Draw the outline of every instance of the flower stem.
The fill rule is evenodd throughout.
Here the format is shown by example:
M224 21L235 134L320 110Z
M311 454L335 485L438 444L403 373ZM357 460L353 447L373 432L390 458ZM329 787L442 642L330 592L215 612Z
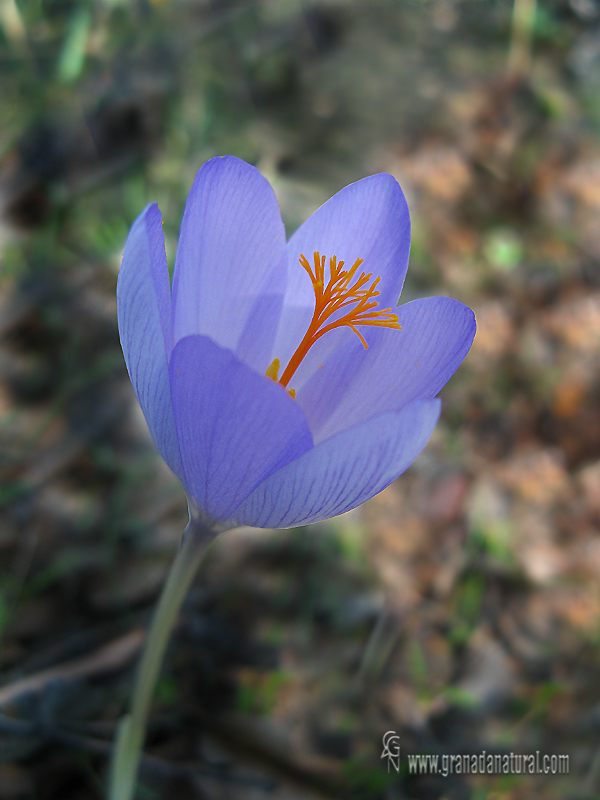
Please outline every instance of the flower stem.
M157 680L167 644L173 627L176 621L183 601L205 553L211 543L222 530L210 525L190 508L190 521L184 532L181 547L173 563L159 600L151 625L138 668L130 712L122 718L118 726L109 779L108 800L130 800L134 795L138 770L145 738L147 720Z

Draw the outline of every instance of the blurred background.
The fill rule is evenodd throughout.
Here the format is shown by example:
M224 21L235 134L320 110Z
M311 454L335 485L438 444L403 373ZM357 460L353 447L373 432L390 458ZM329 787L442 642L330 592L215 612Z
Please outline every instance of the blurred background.
M0 0L0 799L93 800L102 798L110 739L126 704L143 632L186 522L185 495L154 449L128 379L117 339L115 285L128 226L151 200L161 205L171 266L184 202L196 171L212 155L234 154L258 166L275 187L289 234L320 204L347 183L381 170L394 174L408 197L414 227L410 269L402 300L445 293L474 307L479 331L467 360L443 391L443 416L426 451L403 477L362 508L320 525L289 531L234 531L217 541L188 598L157 689L139 798L453 800L590 799L600 797L600 376L600 3L596 0L463 0ZM406 755L477 753L569 754L569 775L411 776ZM395 730L402 750L399 775L381 759L382 736Z

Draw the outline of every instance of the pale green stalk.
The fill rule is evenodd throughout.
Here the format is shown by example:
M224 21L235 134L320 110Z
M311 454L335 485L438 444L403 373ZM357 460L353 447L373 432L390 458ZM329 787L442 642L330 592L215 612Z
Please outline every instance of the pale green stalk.
M531 62L531 44L536 12L536 0L514 0L512 19L511 39L508 57L508 71L510 75L527 76L530 70Z
M130 712L120 721L115 742L109 780L108 800L131 800L135 792L136 780L145 739L147 719L167 644L184 599L206 550L224 528L219 528L204 519L190 505L190 521L184 532L181 547L173 563L159 600L151 625L138 668Z

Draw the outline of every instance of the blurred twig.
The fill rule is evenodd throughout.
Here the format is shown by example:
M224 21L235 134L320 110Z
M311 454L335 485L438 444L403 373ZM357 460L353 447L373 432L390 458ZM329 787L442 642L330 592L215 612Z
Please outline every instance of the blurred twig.
M531 66L531 50L532 36L536 12L536 0L514 0L511 31L511 38L509 50L507 72L512 76L524 77L529 73Z
M193 709L189 714L190 719L201 725L222 742L227 749L256 759L297 783L331 796L347 796L349 791L349 783L344 772L328 759L299 752L280 726L270 724L267 720L243 714L233 713L222 713L216 717L207 715L202 709Z
M199 777L215 779L224 782L271 792L275 785L275 781L233 774L228 764L220 763L209 765L173 763L155 756L143 755L141 762L142 771L155 776L167 778L195 779ZM56 742L70 748L108 757L112 750L112 743L95 738L72 733L52 724L41 724L35 721L15 719L0 713L0 731L8 734L22 736L36 736L48 741Z
M120 669L133 659L139 650L144 640L146 633L145 629L138 628L87 655L74 660L40 672L0 688L0 707L8 704L27 694L42 692L48 684L60 680L73 680L100 675Z
M27 51L26 31L18 8L14 0L0 0L0 18L3 30L7 39L17 47L20 51L25 52Z
M388 661L401 633L400 620L385 606L379 614L365 647L357 674L357 681L361 684L371 682L377 679Z

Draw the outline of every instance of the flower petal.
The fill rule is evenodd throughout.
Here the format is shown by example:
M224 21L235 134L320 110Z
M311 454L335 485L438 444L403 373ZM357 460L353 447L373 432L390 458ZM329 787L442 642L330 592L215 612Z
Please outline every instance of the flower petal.
M189 492L201 508L214 518L224 520L255 487L273 472L311 448L313 443L303 412L280 385L256 373L236 358L232 351L222 348L205 336L190 336L179 341L173 350L169 370L174 411L185 476L183 480Z
M369 347L366 351L359 341L351 342L334 354L318 369L297 394L297 401L305 412L315 441L320 442L347 428L385 412L397 410L418 398L434 398L456 370L468 352L475 334L476 324L472 310L458 301L443 296L412 301L396 309L403 329L372 329L367 332Z
M155 203L146 208L133 224L125 245L117 286L117 305L120 340L131 381L154 441L163 458L180 479L183 473L172 408L168 375L168 361L172 345L172 328L169 279L160 211Z
M177 251L173 285L174 331L176 341L193 334L207 335L219 344L234 351L252 367L264 373L270 362L270 355L279 318L286 279L285 233L276 198L270 185L257 169L234 157L228 156L207 161L198 173L188 196Z
M365 178L342 189L322 206L297 230L288 243L288 281L274 354L280 358L282 366L286 365L308 328L315 305L314 293L310 279L299 263L300 254L304 254L312 265L314 252L318 251L328 259L334 255L349 267L359 258L364 259L361 269L381 277L379 303L381 308L396 307L406 273L410 246L410 218L405 198L397 181L390 174L379 174ZM307 374L343 341L355 336L349 328L329 333L320 339L312 348L298 372L298 383L303 383L303 375Z
M231 515L236 523L262 527L284 528L319 521L352 509L381 491L406 470L424 448L438 420L441 404L439 399L425 401L417 400L398 412L386 413L350 430L345 431L313 448L263 481Z

